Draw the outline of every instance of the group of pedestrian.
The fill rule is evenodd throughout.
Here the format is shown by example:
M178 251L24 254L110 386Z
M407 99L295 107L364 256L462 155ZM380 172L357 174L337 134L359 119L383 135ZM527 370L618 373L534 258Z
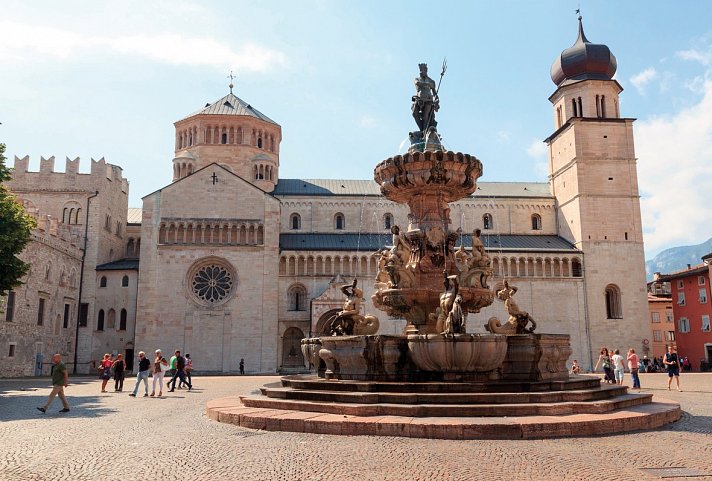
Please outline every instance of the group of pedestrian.
M609 384L615 384L622 385L623 383L626 364L631 375L633 382L633 389L640 389L639 369L640 363L638 356L633 348L629 349L625 358L620 353L620 349L610 350L606 347L602 347L599 354L599 358L594 368L596 371L601 364L604 371L604 381Z
M641 364L647 371L650 363L646 363L647 358L641 362L638 356L633 348L629 348L626 359L621 355L619 350L610 350L603 346L600 351L599 358L594 369L596 371L601 364L604 371L604 379L605 383L622 385L624 377L626 362L633 381L633 389L641 389L639 374ZM673 346L668 346L668 352L662 357L659 364L667 369L668 377L668 390L670 390L673 378L675 379L677 390L681 392L679 381L679 376L681 365L681 361Z
M116 359L113 359L111 354L105 353L98 367L100 377L102 380L101 393L107 392L105 387L113 374L114 382L114 392L122 392L123 388L123 384L125 376L126 364L122 354L117 355Z
M153 363L150 362L143 351L139 352L139 368L134 389L130 396L136 397L142 381L145 386L145 390L144 397L156 397L156 385L158 385L158 397L163 397L163 383L166 373L169 373L171 379L167 382L168 392L174 392L176 387L176 381L181 380L178 386L179 390L183 385L187 385L189 391L192 390L192 374L193 364L189 354L182 356L180 350L176 350L169 361L162 355L162 351L159 349L155 351L155 357ZM151 395L148 394L148 383L149 371L153 377Z

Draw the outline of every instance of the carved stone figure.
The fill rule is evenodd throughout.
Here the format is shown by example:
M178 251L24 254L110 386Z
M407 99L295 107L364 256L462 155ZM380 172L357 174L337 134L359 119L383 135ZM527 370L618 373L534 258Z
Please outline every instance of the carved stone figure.
M438 316L436 326L436 332L445 333L446 325L446 321L452 310L455 303L455 299L458 295L459 287L457 276L448 276L447 271L443 271L444 281L444 291L440 296L440 302ZM460 312L462 313L461 307Z
M390 288L406 287L410 287L410 282L406 282L404 286L402 283L403 280L409 280L412 276L407 272L406 267L411 255L411 245L407 238L401 233L398 224L391 227L393 245L385 262L384 269L388 276L390 281Z
M425 133L428 127L434 127L438 124L435 120L435 113L439 108L439 100L437 95L436 84L434 80L428 76L428 68L426 63L419 64L420 75L414 81L416 89L416 93L412 98L412 114L421 133Z
M341 291L346 297L342 310L336 314L330 324L330 334L333 336L340 336L358 334L366 335L375 334L379 327L379 320L374 316L369 315L365 316L361 315L361 307L363 291L357 287L357 279L354 279L352 284L348 284L341 287Z
M473 232L472 239L472 250L470 254L465 251L462 245L455 255L456 259L460 266L461 270L460 282L462 286L480 288L488 288L487 283L487 279L492 273L491 264L491 260L485 249L480 237L481 232L479 228Z
M442 334L461 334L466 332L465 324L465 316L462 307L462 296L458 294L455 298L452 307L445 320L445 329Z
M517 290L516 286L509 286L508 282L504 280L504 287L496 291L496 295L499 300L503 301L509 315L508 321L503 326L496 317L492 317L484 327L490 332L497 334L515 334L532 333L536 328L536 323L530 315L525 311L521 310L513 299L513 297ZM527 328L528 323L531 323L531 327Z

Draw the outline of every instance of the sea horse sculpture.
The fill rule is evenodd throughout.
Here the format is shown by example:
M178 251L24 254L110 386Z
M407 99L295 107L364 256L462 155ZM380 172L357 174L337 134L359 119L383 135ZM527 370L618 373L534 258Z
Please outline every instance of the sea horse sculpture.
M352 284L346 284L340 288L346 297L342 310L334 316L330 323L330 333L333 336L355 335L371 335L377 333L379 326L379 321L377 317L370 315L360 315L363 291L357 287L357 279L354 279Z
M521 310L513 299L514 294L519 290L514 286L510 286L507 281L504 281L504 287L496 291L496 295L499 300L503 301L509 315L508 321L503 326L496 317L492 317L484 327L487 331L497 334L517 334L532 333L536 328L536 323L532 317L525 311ZM531 327L526 326L531 322Z

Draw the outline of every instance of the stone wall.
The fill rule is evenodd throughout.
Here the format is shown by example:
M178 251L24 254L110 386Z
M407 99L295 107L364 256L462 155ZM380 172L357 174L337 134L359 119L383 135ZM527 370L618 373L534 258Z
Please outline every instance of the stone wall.
M38 228L31 233L31 241L19 257L31 266L28 274L22 279L23 284L13 290L14 300L13 312L8 312L7 298L0 308L0 336L0 377L30 376L40 373L49 374L52 354L61 353L64 361L70 368L73 363L79 276L81 261L81 252L76 238L72 236L71 229L45 216L38 215ZM42 317L40 315L40 298L44 304ZM10 356L11 348L14 355Z

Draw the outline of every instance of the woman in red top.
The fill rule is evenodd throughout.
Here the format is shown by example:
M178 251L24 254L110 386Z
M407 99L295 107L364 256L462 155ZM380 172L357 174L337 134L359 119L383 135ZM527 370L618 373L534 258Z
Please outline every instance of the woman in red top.
M103 393L106 392L106 385L111 377L111 370L113 362L109 353L105 353L103 360L100 363L101 376L102 382L101 392Z

